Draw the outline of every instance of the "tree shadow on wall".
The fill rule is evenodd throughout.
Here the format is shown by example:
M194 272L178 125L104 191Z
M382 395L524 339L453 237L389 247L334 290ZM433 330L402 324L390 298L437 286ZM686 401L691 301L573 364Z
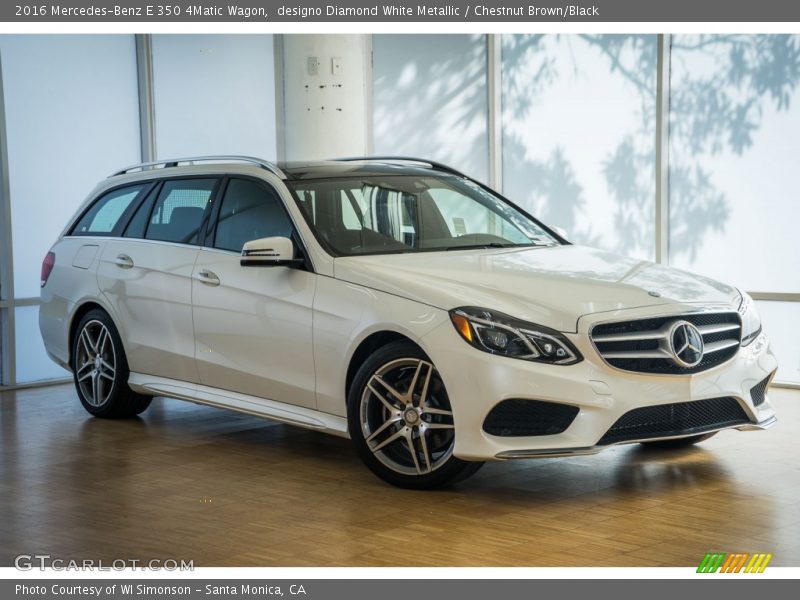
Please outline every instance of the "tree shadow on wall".
M712 62L713 69L686 71L678 80L673 76L670 91L670 146L681 150L670 155L670 225L673 252L694 259L707 232L723 230L731 212L726 196L715 187L712 175L699 161L726 151L741 155L750 148L766 107L786 111L800 79L800 36L713 35L673 37L672 60ZM632 131L622 132L614 150L600 159L607 190L614 207L613 250L623 253L650 252L654 192L656 77L656 36L620 35L582 35L577 38L606 61L609 77L621 78L637 100L638 114L631 115ZM584 192L563 149L557 147L546 161L525 159L530 132L504 129L504 178L512 189L528 189L528 195L519 201L537 205L543 219L580 233L580 242L597 245L598 235L586 221ZM508 36L504 41L504 110L514 111L523 118L536 109L536 103L565 69L581 70L581 63L556 64L546 56L541 36ZM576 36L558 36L557 43L577 43ZM638 146L634 140L654 140L650 147Z
M485 37L480 35L432 36L428 35L375 36L373 44L379 62L374 83L374 137L376 141L376 154L421 154L426 157L454 164L484 180L488 178L485 158L488 142L486 131L487 99ZM402 47L409 48L408 52L397 51Z
M536 34L503 36L503 112L520 120L534 114L560 77L598 76L586 68L587 55L599 58L617 87L621 81L634 100L629 125L606 155L593 158L600 167L606 190L584 190L570 157L587 149L555 146L542 158L529 158L537 146L537 131L504 126L504 187L514 199L548 223L564 227L582 244L599 245L624 254L651 255L655 185L656 35L546 35ZM727 152L742 156L753 144L753 134L760 127L765 110L787 111L800 79L800 36L709 35L672 37L673 74L670 101L670 169L671 239L673 252L694 258L707 232L723 231L731 213L728 198L719 190L703 160ZM376 37L376 52L380 52L380 66L375 83L375 139L390 145L393 153L424 153L486 179L486 52L484 36L437 36L409 35L393 37L391 46L380 48L386 41ZM604 193L613 207L613 233L605 238L587 216L588 199ZM712 64L708 69L680 69L677 76L676 65ZM554 56L554 48L567 50L571 61ZM602 89L596 96L586 102L603 102ZM411 52L396 52L404 44Z

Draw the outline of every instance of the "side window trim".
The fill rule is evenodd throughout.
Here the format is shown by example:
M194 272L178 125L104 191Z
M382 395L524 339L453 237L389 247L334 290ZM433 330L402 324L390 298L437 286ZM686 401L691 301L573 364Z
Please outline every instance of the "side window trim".
M160 181L156 180L152 180L144 192L126 211L114 231L114 237L124 237L127 230L133 217L142 205L145 204L160 187Z
M214 248L216 234L217 224L221 207L231 179L230 175L225 175L222 180L217 193L214 197L210 214L203 232L203 240L202 247L210 248Z
M217 176L217 182L204 211L198 231L198 236L197 243L198 247L205 247L208 238L210 225L213 221L213 216L217 211L227 185L228 178L227 174L222 176Z
M140 204L146 200L156 183L150 180L140 193L131 204L125 210L112 231L111 236L114 237L121 237L122 233L127 227L128 222Z

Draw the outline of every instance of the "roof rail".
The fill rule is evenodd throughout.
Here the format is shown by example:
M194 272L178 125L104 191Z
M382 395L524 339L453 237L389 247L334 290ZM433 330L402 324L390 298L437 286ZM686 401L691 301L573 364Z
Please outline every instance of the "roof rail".
M257 165L271 172L282 179L286 179L285 173L275 164L269 161L255 157L236 155L211 155L209 156L203 156L166 159L132 165L111 174L110 177L126 174L138 170L175 167L182 163L211 162L244 162Z
M382 162L389 163L393 162L402 163L415 163L425 165L458 176L468 178L465 174L453 168L441 163L427 159L403 156L369 156L367 157L349 157L333 159L337 161L348 162L355 162L359 161L368 162Z

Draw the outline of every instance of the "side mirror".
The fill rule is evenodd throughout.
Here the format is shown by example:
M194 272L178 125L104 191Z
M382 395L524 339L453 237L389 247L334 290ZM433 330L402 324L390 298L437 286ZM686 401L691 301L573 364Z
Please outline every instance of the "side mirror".
M550 226L552 230L556 232L558 235L564 239L568 238L567 232L564 228L557 226Z
M240 262L241 266L299 266L303 264L303 259L294 258L295 249L292 240L286 237L276 236L252 240L245 243L242 250Z

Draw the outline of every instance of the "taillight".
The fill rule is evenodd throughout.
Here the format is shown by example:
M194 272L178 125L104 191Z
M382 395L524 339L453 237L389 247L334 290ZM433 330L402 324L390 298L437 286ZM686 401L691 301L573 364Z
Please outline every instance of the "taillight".
M55 264L56 255L52 252L48 252L44 259L42 263L41 272L41 287L44 287L47 282Z

